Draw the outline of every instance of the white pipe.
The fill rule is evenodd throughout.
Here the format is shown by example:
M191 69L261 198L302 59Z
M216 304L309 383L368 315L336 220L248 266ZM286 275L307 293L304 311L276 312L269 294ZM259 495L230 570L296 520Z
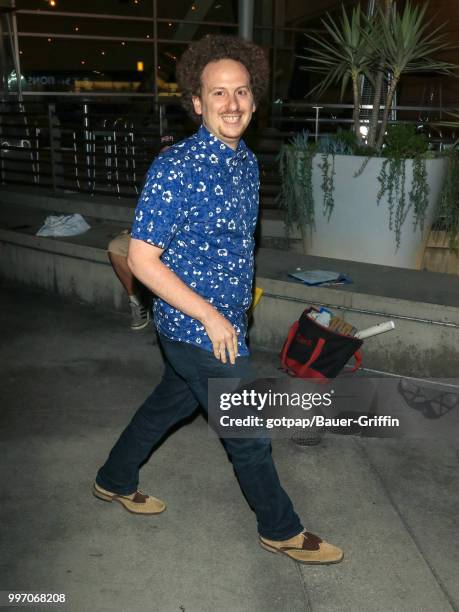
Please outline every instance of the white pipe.
M395 328L395 323L392 321L387 321L365 329L357 332L354 337L360 339L366 339L379 334L387 332Z

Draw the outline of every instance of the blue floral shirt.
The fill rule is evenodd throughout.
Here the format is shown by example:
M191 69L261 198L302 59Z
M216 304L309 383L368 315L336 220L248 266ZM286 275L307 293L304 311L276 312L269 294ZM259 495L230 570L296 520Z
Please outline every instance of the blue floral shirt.
M259 174L256 158L241 139L235 151L211 134L205 127L201 126L197 133L172 147L156 158L150 168L136 209L132 237L163 248L162 261L186 284L213 305L236 328L240 355L248 354L246 342L247 321L246 312L252 301L254 234L258 212ZM159 332L170 339L194 344L211 352L212 346L202 324L158 298L154 304L154 319Z

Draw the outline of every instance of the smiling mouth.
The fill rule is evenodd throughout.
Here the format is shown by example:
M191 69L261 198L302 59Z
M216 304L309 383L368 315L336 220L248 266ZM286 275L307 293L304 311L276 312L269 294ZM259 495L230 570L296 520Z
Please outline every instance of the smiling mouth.
M238 122L241 119L241 115L221 115L222 119L225 123L234 124Z

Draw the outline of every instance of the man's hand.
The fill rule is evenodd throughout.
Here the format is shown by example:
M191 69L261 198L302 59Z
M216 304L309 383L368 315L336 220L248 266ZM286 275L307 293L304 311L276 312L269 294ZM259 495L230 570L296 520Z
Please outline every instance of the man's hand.
M202 322L213 346L213 350L215 357L223 363L227 363L227 357L226 353L228 352L229 358L231 364L235 363L238 350L237 335L235 330L229 321L216 310L212 308Z

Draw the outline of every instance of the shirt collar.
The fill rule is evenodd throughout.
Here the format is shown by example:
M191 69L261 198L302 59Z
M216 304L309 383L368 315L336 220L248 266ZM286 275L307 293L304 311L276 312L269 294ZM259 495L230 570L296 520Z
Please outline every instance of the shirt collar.
M240 139L236 150L233 149L226 144L211 133L209 131L202 123L197 133L198 140L210 146L209 151L217 155L227 163L231 162L235 163L246 159L248 155L248 149L244 141Z

